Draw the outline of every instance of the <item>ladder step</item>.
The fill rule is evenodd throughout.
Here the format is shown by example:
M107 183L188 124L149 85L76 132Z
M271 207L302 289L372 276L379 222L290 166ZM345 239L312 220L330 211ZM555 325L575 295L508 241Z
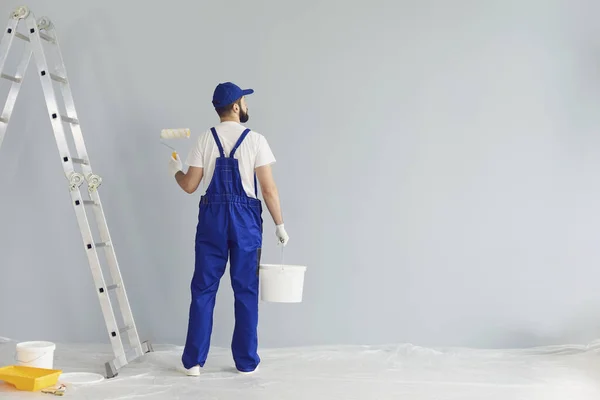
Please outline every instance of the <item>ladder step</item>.
M95 243L95 247L97 248L104 247L108 247L110 246L110 242L98 242L100 243Z
M79 121L76 119L71 118L66 116L61 115L61 119L66 122L68 122L72 124L79 124Z
M72 162L78 164L89 165L88 161L78 158L71 158Z
M4 123L8 123L8 118L4 118L0 117L0 122Z
M55 44L56 42L56 40L50 36L42 32L39 33L39 34L41 38L51 43Z
M50 73L50 76L52 80L63 83L68 83L66 79L57 75Z
M30 42L30 39L26 36L18 32L15 32L15 36L25 41Z
M134 328L130 326L126 326L120 329L119 330L120 333L122 334Z
M106 290L110 291L113 290L120 288L121 286L117 284L113 284L113 285L108 286L107 285ZM100 288L99 291L100 293L104 293L105 291L105 289L104 288Z
M8 80L18 83L20 83L22 82L22 78L18 78L13 76L2 73L0 76L1 77Z
M88 205L97 206L98 204L98 203L92 200L85 200L83 201L84 205Z

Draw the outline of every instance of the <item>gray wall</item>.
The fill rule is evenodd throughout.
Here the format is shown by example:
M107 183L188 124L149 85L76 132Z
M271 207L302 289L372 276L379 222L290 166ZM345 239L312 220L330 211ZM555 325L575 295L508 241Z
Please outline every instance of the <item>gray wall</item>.
M297 2L251 1L205 2L174 0L149 8L148 2L107 0L100 2L30 0L28 4L38 16L48 15L56 24L93 167L105 180L100 192L142 338L183 345L186 329L198 197L181 192L167 172L168 149L159 144L158 133L163 127L191 127L193 140L174 143L184 155L198 134L218 121L209 101L216 82L231 80L257 90L249 100L251 115L249 126L266 135L278 159L275 170L291 240L284 261L308 266L304 303L292 305L262 304L260 325L262 346L402 342L424 345L518 346L587 341L600 337L600 236L600 156L600 29L596 21L600 7L584 1L356 1ZM0 155L1 206L0 211L0 337L61 341L108 341L35 70L31 67ZM233 321L232 294L227 274L218 297L213 344L229 346ZM279 262L272 221L266 213L264 262ZM21 1L3 0L0 11L3 18Z

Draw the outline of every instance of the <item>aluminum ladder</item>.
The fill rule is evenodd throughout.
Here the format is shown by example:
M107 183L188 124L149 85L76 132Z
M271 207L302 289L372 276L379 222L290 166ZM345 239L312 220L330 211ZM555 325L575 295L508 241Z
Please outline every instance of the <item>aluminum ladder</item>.
M33 53L49 115L77 220L82 237L84 247L89 263L115 358L105 364L107 378L116 377L120 369L136 359L153 350L149 341L141 343L127 296L97 188L102 184L102 178L93 172L84 141L59 44L52 22L46 16L37 20L28 7L22 6L15 9L10 15L8 24L0 43L0 78L8 80L12 83L0 119L0 147L3 142L14 106L26 71ZM3 72L14 40L24 40L25 49L14 76ZM94 240L86 210L92 209L96 220L100 241ZM65 134L65 126L69 126L73 136L77 156L72 158ZM99 256L99 249L103 249L111 280L109 285L105 280ZM65 113L61 113L53 81L60 84ZM50 52L54 52L55 62L53 70L48 67ZM86 181L89 196L84 199L80 187ZM114 300L118 305L121 318L119 322L113 304ZM24 33L17 31L20 25L25 25L26 29ZM81 167L81 173L75 170L76 165Z

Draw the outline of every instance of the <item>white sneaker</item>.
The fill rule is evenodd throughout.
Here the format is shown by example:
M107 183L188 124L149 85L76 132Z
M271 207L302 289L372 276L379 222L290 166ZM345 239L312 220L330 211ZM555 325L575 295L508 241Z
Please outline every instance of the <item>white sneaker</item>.
M238 373L246 375L252 374L258 371L258 366L254 369L256 370L250 371L242 371L238 370Z
M186 375L191 376L199 376L200 374L200 367L201 366L197 365L193 367L185 370Z

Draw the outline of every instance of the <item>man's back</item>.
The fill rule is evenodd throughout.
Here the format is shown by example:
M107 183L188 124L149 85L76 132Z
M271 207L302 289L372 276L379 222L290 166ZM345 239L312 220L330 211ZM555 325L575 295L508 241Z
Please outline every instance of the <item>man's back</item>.
M255 168L274 163L276 160L265 137L257 132L250 131L245 139L235 153L234 158L238 160L240 174L242 179L242 183L245 191L248 196L255 198L254 174ZM203 178L206 182L210 182L214 173L216 157L219 158L219 149L213 137L210 129L199 136L195 145L191 150L185 163L190 166L199 167L204 169ZM237 122L230 121L226 121L218 124L214 127L221 142L226 157L229 157L232 149L246 127Z

